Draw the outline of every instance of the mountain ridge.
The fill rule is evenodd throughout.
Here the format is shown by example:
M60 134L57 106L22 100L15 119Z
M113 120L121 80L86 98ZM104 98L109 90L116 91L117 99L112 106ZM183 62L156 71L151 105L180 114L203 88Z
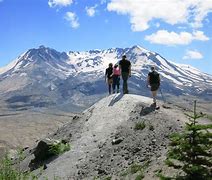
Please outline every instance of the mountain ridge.
M86 108L107 94L107 88L104 82L104 72L109 63L117 64L119 61L124 53L132 64L132 76L129 80L129 85L131 93L149 96L149 91L146 87L146 81L147 75L151 66L156 66L157 71L160 73L162 81L161 86L165 94L177 96L184 95L190 95L210 100L212 92L212 75L204 73L188 65L183 65L171 62L167 60L159 54L148 50L137 45L127 48L111 48L104 50L92 50L80 52L79 51L59 52L51 48L42 46L28 50L16 59L5 68L0 70L0 93L9 98L16 96L34 95L44 97L45 101L50 105L66 104L70 103L70 106L77 104L79 108L83 107Z

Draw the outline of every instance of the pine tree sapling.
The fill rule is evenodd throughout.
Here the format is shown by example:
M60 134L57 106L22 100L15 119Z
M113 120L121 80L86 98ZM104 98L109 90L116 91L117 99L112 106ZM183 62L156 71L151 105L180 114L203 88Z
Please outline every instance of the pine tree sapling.
M204 116L203 114L197 114L196 109L196 101L194 101L194 110L193 115L186 114L189 118L189 123L186 123L185 130L181 133L176 133L171 136L170 149L167 156L166 164L172 168L180 170L183 174L177 174L176 177L169 177L161 176L163 180L163 178L181 179L190 180L212 180L212 152L211 154L212 146L212 135L211 131L212 127L212 124L208 125L199 124L196 120Z

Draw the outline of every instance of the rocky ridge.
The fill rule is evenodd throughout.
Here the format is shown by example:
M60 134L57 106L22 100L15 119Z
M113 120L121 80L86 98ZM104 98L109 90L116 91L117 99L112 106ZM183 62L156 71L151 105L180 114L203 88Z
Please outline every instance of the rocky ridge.
M187 119L181 109L173 105L163 106L167 108L161 106L160 110L156 110L150 107L152 100L146 97L135 95L128 95L116 94L104 98L85 111L79 116L75 116L71 121L51 135L47 137L56 140L66 139L71 145L71 149L62 155L49 161L44 162L45 168L40 175L40 179L47 177L50 179L57 177L64 179L87 179L111 177L113 179L134 179L138 174L137 172L131 173L127 170L134 165L145 166L144 173L146 179L156 179L155 173L160 167L165 157L169 140L168 137L172 132L180 131ZM30 154L23 164L23 168L27 168L27 162L33 158L33 149ZM144 129L135 129L136 124L145 123Z

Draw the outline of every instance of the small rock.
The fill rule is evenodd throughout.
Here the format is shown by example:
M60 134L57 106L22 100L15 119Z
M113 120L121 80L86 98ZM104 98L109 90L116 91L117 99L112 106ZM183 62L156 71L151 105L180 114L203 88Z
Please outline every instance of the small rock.
M43 170L47 169L47 165L45 163L43 166Z
M120 138L118 139L113 139L112 144L112 145L116 145L121 143L121 142L124 140Z
M102 169L98 169L97 172L98 170L98 174L106 174L106 171Z
M79 116L75 115L73 118L73 120L75 120L79 118Z
M158 140L154 139L151 141L155 143L155 142Z
M86 174L81 170L79 170L78 173L78 175L81 175Z
M166 105L162 105L163 108L167 109L171 109L171 107Z
M61 143L66 144L70 141L67 139L63 139L62 138Z
M139 159L140 162L143 162L147 159L144 158Z
M30 146L27 146L23 148L22 151L24 151L30 148L28 147Z
M138 147L137 147L132 150L134 154L135 153L136 153L140 151L141 149Z
M129 156L127 156L123 159L128 160L129 158Z

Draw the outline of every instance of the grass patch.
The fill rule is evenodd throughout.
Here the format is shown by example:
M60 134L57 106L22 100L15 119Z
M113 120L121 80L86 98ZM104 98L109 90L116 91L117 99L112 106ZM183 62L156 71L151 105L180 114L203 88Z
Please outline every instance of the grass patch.
M138 122L137 124L136 122L134 129L137 130L143 130L146 126L144 122Z
M137 178L136 176L135 180L139 180L144 178L144 173L145 169L149 166L150 161L148 159L144 164L140 165L141 164L135 164L135 163L131 165L128 169L120 174L122 176L132 175L136 173L138 173Z
M137 176L136 176L135 180L142 180L144 177L144 175L141 171L140 174Z
M208 119L212 121L212 115L211 114L207 114L206 117Z
M133 174L137 173L137 172L142 170L142 166L137 164L132 164L134 165L131 165L130 169L130 173Z
M26 180L30 179L32 180L36 180L39 178L30 172L25 172L27 173L21 172L21 171L14 168L13 165L12 161L11 160L8 155L9 154L5 155L0 162L0 180Z
M105 176L104 180L111 180L113 178L110 176L106 177Z
M157 169L155 175L161 180L171 180L171 178L164 177L162 174L162 169L159 169L158 171Z
M53 155L59 155L64 153L65 152L70 150L70 144L66 143L67 144L60 142L58 143L57 143L50 145L49 153Z

